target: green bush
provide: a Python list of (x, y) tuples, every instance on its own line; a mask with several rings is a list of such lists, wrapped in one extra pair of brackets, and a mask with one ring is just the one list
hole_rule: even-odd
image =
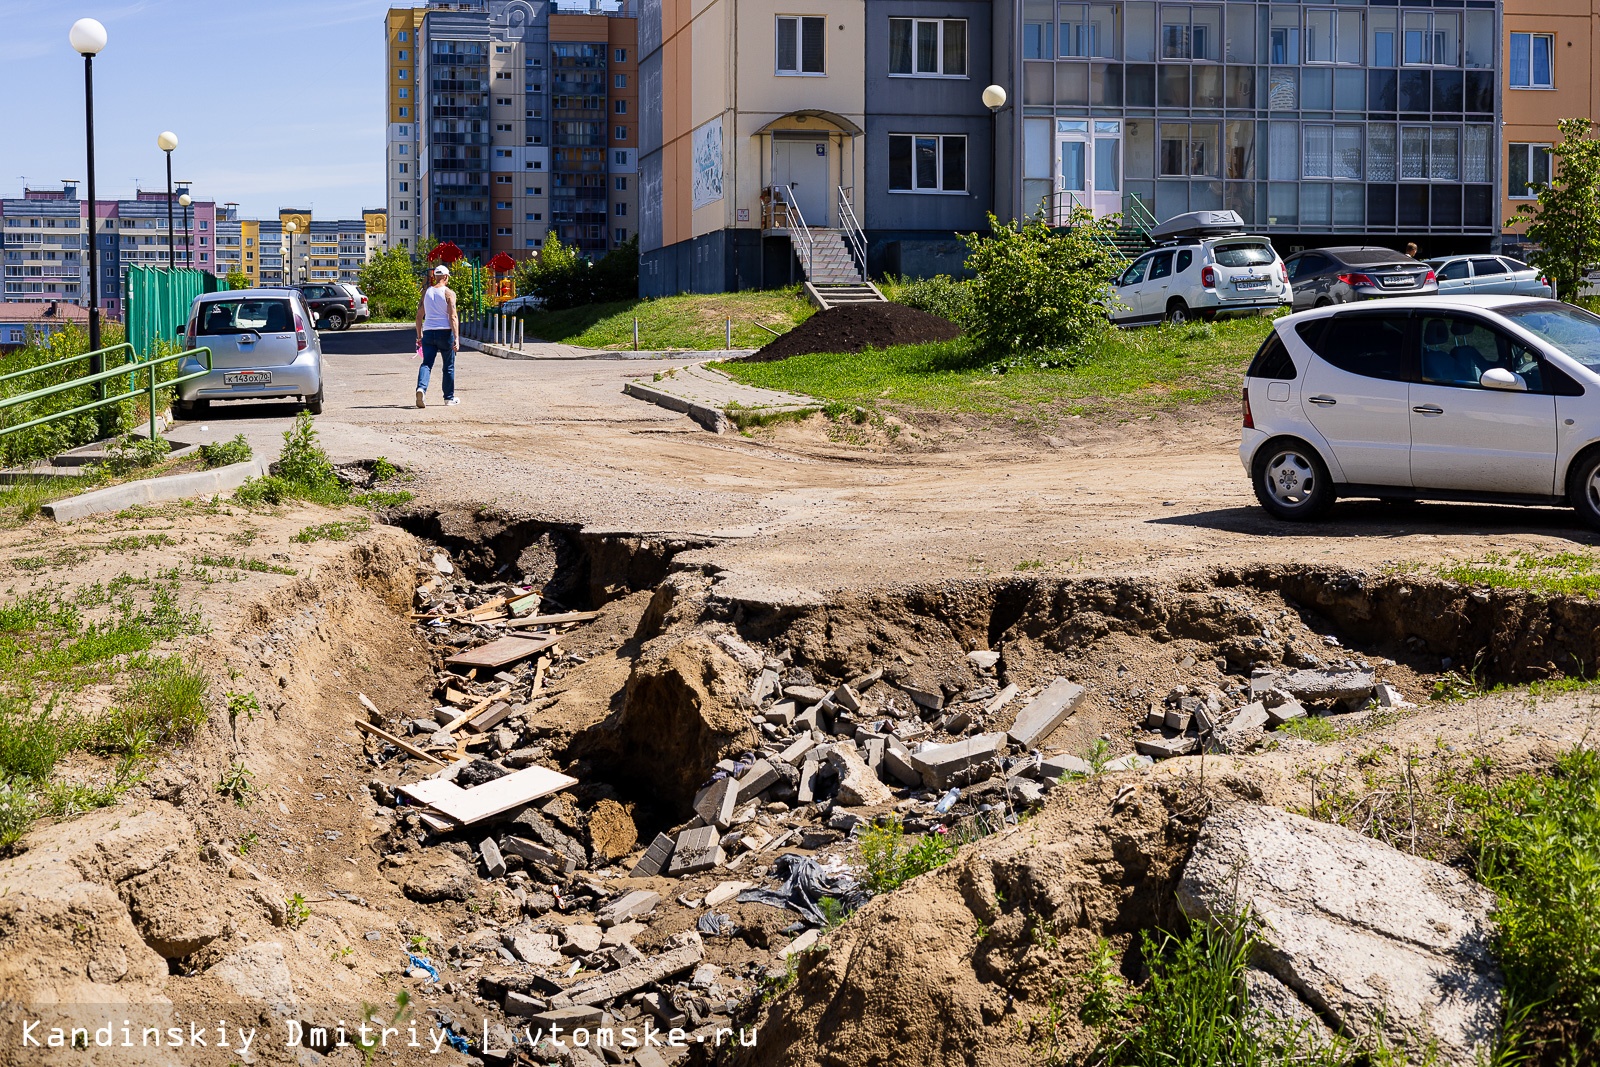
[(248, 461), (253, 457), (253, 449), (241, 432), (229, 441), (201, 445), (199, 449), (202, 465), (207, 468), (218, 468)]
[(956, 847), (941, 835), (927, 834), (908, 844), (903, 824), (898, 815), (892, 815), (882, 822), (865, 828), (859, 836), (859, 855), (863, 871), (862, 884), (875, 895), (890, 892), (917, 876), (942, 866), (955, 856)]
[(106, 458), (100, 465), (106, 473), (114, 477), (124, 477), (138, 469), (150, 469), (162, 463), (170, 452), (170, 444), (162, 438), (145, 438), (128, 435), (114, 439), (106, 448)]
[(360, 271), (358, 284), (361, 290), (368, 297), (371, 313), (380, 318), (407, 318), (415, 316), (421, 299), (421, 289), (418, 279), (418, 273), (421, 267), (405, 249), (397, 246), (374, 255)]
[(1088, 212), (1077, 208), (1066, 230), (1053, 229), (1041, 221), (1003, 223), (990, 215), (992, 235), (964, 234), (970, 253), (967, 264), (977, 275), (970, 284), (972, 313), (967, 333), (990, 358), (1019, 365), (1056, 366), (1085, 361), (1110, 327), (1106, 309), (1110, 284), (1120, 265), (1109, 239), (1115, 228), (1115, 219), (1096, 219)]
[(541, 299), (543, 311), (552, 312), (591, 304), (636, 299), (638, 292), (638, 235), (622, 246), (609, 252), (598, 261), (584, 258), (573, 248), (564, 244), (552, 233), (539, 253), (520, 263), (515, 274), (517, 295), (531, 295)]
[(972, 290), (969, 284), (946, 275), (936, 275), (928, 278), (914, 279), (903, 277), (894, 280), (885, 287), (889, 298), (895, 302), (938, 316), (963, 327), (972, 320), (973, 308)]

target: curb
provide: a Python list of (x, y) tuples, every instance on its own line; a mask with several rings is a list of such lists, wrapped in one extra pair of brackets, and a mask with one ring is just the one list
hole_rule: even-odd
[[(460, 347), (501, 359), (535, 361), (630, 360), (679, 360), (688, 359), (702, 361), (734, 358), (752, 353), (757, 350), (742, 349), (692, 350), (652, 350), (648, 351), (583, 349), (572, 346), (571, 354), (536, 354), (504, 346), (480, 341), (463, 336)], [(531, 342), (543, 345), (548, 342)]]
[(722, 411), (707, 404), (682, 398), (637, 381), (629, 381), (624, 386), (623, 392), (638, 399), (687, 415), (708, 431), (719, 434), (730, 432), (732, 424)]
[(118, 512), (135, 505), (167, 502), (189, 498), (214, 495), (236, 489), (252, 478), (265, 476), (268, 472), (268, 461), (258, 458), (212, 470), (141, 480), (86, 493), (41, 506), (42, 513), (58, 523)]

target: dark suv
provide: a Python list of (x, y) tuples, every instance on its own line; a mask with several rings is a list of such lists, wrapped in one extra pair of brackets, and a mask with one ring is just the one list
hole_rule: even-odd
[(1368, 299), (1432, 294), (1438, 291), (1437, 275), (1428, 264), (1386, 248), (1373, 246), (1342, 246), (1305, 250), (1286, 257), (1284, 263), (1293, 288), (1293, 311), (1298, 311)]
[(352, 293), (348, 288), (338, 283), (319, 283), (303, 285), (298, 287), (315, 319), (326, 324), (326, 328), (337, 331), (346, 329), (361, 317), (363, 301)]

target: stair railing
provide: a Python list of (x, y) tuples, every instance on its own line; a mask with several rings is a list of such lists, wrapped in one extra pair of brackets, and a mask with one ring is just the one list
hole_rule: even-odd
[[(1128, 256), (1117, 244), (1113, 237), (1100, 227), (1093, 227), (1094, 239), (1110, 252), (1115, 258), (1124, 262), (1128, 261)], [(1081, 209), (1087, 212), (1093, 218), (1093, 209), (1079, 199), (1075, 193), (1069, 190), (1063, 190), (1071, 202), (1064, 225), (1071, 226), (1076, 212)]]
[(1157, 219), (1139, 194), (1129, 192), (1122, 197), (1122, 223), (1124, 227), (1136, 230), (1148, 241), (1151, 231), (1157, 226)]
[(797, 253), (801, 253), (804, 270), (809, 281), (813, 276), (813, 264), (815, 249), (815, 240), (798, 203), (791, 185), (783, 185), (782, 189), (790, 223), (789, 230), (792, 244), (797, 232), (800, 238), (800, 245), (796, 247)]
[(840, 221), (844, 237), (859, 270), (861, 279), (864, 283), (868, 277), (867, 258), (867, 247), (863, 230), (853, 210), (849, 195), (842, 186), (838, 188)]

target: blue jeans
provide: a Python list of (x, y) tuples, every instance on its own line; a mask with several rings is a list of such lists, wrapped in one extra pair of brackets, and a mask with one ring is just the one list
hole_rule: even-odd
[(426, 394), (429, 385), (431, 373), (436, 357), (443, 354), (443, 367), (442, 388), (445, 401), (455, 397), (455, 367), (456, 355), (452, 331), (447, 328), (423, 331), (422, 347), (423, 357), (418, 373), (417, 390)]

